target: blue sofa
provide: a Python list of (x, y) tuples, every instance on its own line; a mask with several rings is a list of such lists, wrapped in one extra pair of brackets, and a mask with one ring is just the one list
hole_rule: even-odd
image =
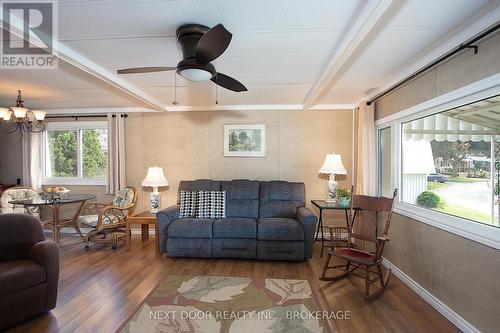
[(216, 180), (180, 181), (179, 191), (216, 190), (226, 191), (226, 218), (216, 219), (179, 218), (179, 203), (157, 213), (159, 231), (160, 249), (170, 257), (247, 258), (252, 259), (301, 261), (312, 257), (314, 236), (318, 218), (305, 206), (305, 185), (301, 183), (281, 181), (257, 181), (245, 180), (217, 181)]

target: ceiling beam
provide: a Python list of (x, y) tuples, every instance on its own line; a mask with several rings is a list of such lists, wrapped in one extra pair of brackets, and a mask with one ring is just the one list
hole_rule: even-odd
[[(130, 96), (138, 101), (147, 105), (156, 110), (163, 111), (167, 111), (166, 107), (158, 101), (108, 70), (104, 68), (55, 39), (53, 39), (53, 55), (59, 59), (91, 75)], [(23, 25), (23, 20), (11, 15), (9, 24), (10, 28), (8, 32), (24, 40)], [(40, 40), (35, 39), (28, 41), (37, 47), (46, 47)], [(1, 26), (6, 30), (6, 22), (3, 21), (3, 17), (0, 17)]]
[(145, 108), (141, 107), (91, 107), (87, 108), (64, 108), (44, 109), (48, 114), (53, 115), (64, 115), (68, 114), (87, 115), (97, 114), (131, 113), (157, 112), (159, 110)]
[(216, 104), (218, 105), (202, 106), (168, 106), (166, 111), (173, 112), (203, 111), (267, 111), (278, 110), (282, 111), (291, 110), (302, 110), (303, 108), (301, 104), (259, 104), (237, 105), (226, 105)]
[(362, 10), (360, 14), (338, 48), (333, 52), (333, 56), (324, 70), (320, 75), (306, 96), (303, 102), (304, 108), (309, 109), (318, 103), (318, 101), (334, 83), (336, 76), (347, 62), (352, 54), (363, 44), (370, 32), (385, 14), (393, 2), (393, 0), (369, 0)]

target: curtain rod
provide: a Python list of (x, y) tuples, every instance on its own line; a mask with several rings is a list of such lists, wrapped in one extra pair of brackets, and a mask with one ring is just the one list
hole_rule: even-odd
[[(101, 114), (98, 114), (94, 115), (62, 115), (58, 116), (58, 115), (44, 117), (47, 119), (56, 119), (73, 118), (74, 120), (78, 120), (78, 118), (104, 118), (108, 116), (106, 115)], [(121, 114), (120, 117), (123, 118), (127, 118), (128, 116), (128, 114)], [(112, 117), (114, 118), (117, 116), (113, 114)]]
[(386, 90), (375, 96), (366, 103), (369, 105), (377, 100), (393, 91), (435, 66), (446, 60), (461, 51), (467, 49), (473, 49), (474, 54), (477, 54), (479, 50), (479, 46), (473, 44), (494, 32), (500, 28), (500, 22), (494, 26), (483, 32), (477, 35), (468, 41), (459, 45), (454, 49), (450, 51), (434, 61), (420, 69), (416, 72), (405, 78), (397, 83)]

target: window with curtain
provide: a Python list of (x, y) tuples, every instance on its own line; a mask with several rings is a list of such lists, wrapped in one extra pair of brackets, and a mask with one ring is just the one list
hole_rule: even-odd
[(401, 193), (400, 198), (402, 202), (477, 222), (499, 227), (499, 206), (498, 202), (500, 174), (500, 97), (497, 96), (442, 112), (401, 123), (401, 168), (400, 173)]
[(107, 139), (108, 141), (107, 123), (100, 121), (92, 121), (88, 122), (50, 122), (43, 138), (43, 177), (42, 181), (44, 184), (79, 185), (102, 185), (106, 183), (107, 170), (108, 148)]

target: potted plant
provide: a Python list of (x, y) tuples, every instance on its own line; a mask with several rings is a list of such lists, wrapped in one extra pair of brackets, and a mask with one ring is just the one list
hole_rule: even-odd
[(341, 206), (348, 206), (350, 203), (350, 192), (348, 189), (341, 186), (338, 186), (336, 190), (337, 204)]

